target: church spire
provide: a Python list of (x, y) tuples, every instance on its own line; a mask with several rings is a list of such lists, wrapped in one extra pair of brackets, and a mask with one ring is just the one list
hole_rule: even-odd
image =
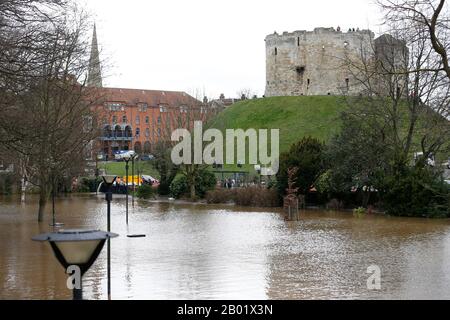
[(94, 24), (93, 36), (92, 41), (90, 58), (89, 63), (88, 77), (87, 82), (87, 86), (94, 87), (102, 87), (102, 81), (101, 66), (99, 54), (98, 44), (97, 40), (96, 25)]

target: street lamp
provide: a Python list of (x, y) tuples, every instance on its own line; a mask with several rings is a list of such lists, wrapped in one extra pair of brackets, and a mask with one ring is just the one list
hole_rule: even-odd
[[(112, 187), (117, 178), (117, 176), (103, 176), (103, 181), (106, 186), (107, 186), (107, 190), (105, 194), (105, 199), (107, 202), (107, 231), (110, 232), (111, 220), (110, 216), (111, 216)], [(111, 250), (110, 243), (110, 239), (108, 239), (107, 248), (107, 284), (108, 300), (111, 300), (111, 255), (110, 257)]]
[(127, 153), (124, 157), (123, 155), (123, 159), (126, 163), (125, 170), (126, 168), (126, 223), (128, 226), (128, 179), (129, 161), (130, 161), (132, 157), (131, 157), (130, 153)]
[(79, 287), (73, 289), (73, 300), (82, 300), (82, 277), (89, 269), (96, 260), (102, 249), (106, 240), (119, 236), (116, 234), (102, 231), (92, 230), (63, 230), (55, 233), (48, 233), (39, 235), (32, 238), (33, 241), (45, 242), (49, 242), (56, 258), (66, 270), (71, 266), (77, 266), (80, 271)]
[(132, 192), (133, 190), (132, 197), (132, 205), (134, 208), (134, 194), (135, 190), (134, 175), (134, 163), (138, 156), (136, 153), (133, 153), (131, 157), (132, 163)]

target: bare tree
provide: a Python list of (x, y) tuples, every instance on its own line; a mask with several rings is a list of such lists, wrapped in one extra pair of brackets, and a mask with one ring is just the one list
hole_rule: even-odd
[[(87, 15), (73, 4), (60, 1), (16, 1), (19, 6), (16, 12), (18, 22), (13, 22), (9, 31), (2, 28), (2, 35), (10, 39), (8, 47), (2, 52), (0, 76), (0, 95), (6, 99), (0, 110), (0, 143), (19, 158), (21, 171), (28, 181), (40, 189), (38, 221), (42, 221), (48, 197), (58, 180), (63, 177), (70, 178), (79, 174), (83, 166), (89, 144), (97, 134), (95, 115), (90, 107), (97, 102), (96, 89), (84, 86), (88, 64), (88, 40), (87, 33), (89, 28)], [(17, 32), (15, 27), (22, 25), (21, 29)]]
[[(431, 44), (430, 30), (425, 24), (417, 23), (416, 19), (410, 17), (405, 6), (419, 1), (402, 1), (402, 5), (392, 7), (386, 16), (385, 26), (390, 33), (379, 38), (372, 44), (373, 53), (361, 51), (359, 57), (347, 58), (348, 70), (358, 81), (363, 91), (360, 97), (347, 97), (350, 107), (347, 114), (355, 119), (364, 122), (367, 130), (378, 137), (390, 159), (395, 165), (400, 167), (408, 164), (412, 157), (412, 153), (422, 151), (425, 159), (440, 152), (445, 154), (449, 152), (448, 137), (450, 133), (450, 127), (448, 123), (450, 96), (450, 79), (447, 75), (443, 58)], [(382, 3), (389, 3), (393, 5), (394, 1), (386, 1)], [(433, 1), (420, 1), (422, 3), (430, 3)]]
[[(422, 42), (425, 38), (437, 56), (439, 64), (434, 66), (432, 70), (445, 72), (446, 77), (450, 79), (450, 64), (449, 60), (450, 50), (450, 9), (447, 0), (379, 0), (378, 3), (385, 13), (385, 23), (389, 31), (401, 32), (407, 35), (411, 43), (418, 42)], [(420, 34), (412, 34), (409, 30), (421, 30)]]

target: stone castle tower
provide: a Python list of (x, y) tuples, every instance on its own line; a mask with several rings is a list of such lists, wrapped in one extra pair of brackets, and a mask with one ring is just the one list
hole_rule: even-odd
[(90, 56), (88, 73), (87, 86), (94, 87), (103, 87), (102, 80), (101, 63), (100, 61), (98, 45), (96, 29), (96, 26), (94, 25), (93, 35), (92, 39), (91, 52)]
[[(375, 55), (376, 48), (381, 42), (374, 39), (374, 33), (369, 30), (343, 32), (332, 28), (317, 28), (312, 31), (296, 31), (292, 33), (285, 32), (281, 35), (275, 33), (266, 37), (266, 68), (267, 78), (265, 95), (268, 97), (273, 96), (327, 95), (356, 95), (363, 90), (361, 84), (352, 76), (353, 74), (345, 63), (349, 59), (360, 57), (362, 52), (367, 55)], [(385, 45), (387, 41), (382, 41)]]

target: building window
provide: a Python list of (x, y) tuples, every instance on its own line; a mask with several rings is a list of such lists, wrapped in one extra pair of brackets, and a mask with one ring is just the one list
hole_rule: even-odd
[(107, 106), (110, 111), (123, 111), (124, 109), (124, 107), (122, 103), (107, 103)]
[(208, 111), (207, 107), (201, 107), (200, 110), (201, 113), (204, 114), (208, 113)]
[(160, 112), (163, 113), (167, 112), (167, 108), (166, 107), (161, 105), (160, 108)]
[(124, 116), (122, 118), (122, 123), (126, 124), (127, 122), (127, 118), (128, 117)]
[(148, 104), (146, 103), (140, 103), (138, 106), (139, 111), (142, 112), (146, 112), (148, 108)]
[(187, 113), (188, 111), (188, 110), (187, 106), (180, 106), (180, 112), (183, 113)]
[(140, 116), (136, 116), (136, 121), (135, 119), (136, 125), (138, 125), (140, 124)]
[(150, 131), (148, 127), (145, 132), (145, 136), (148, 137), (150, 136)]
[(113, 124), (117, 124), (117, 116), (113, 116), (112, 119)]
[(139, 136), (140, 134), (140, 128), (136, 128), (136, 136)]
[(162, 123), (162, 117), (160, 116), (159, 115), (157, 120), (159, 125), (160, 124)]
[(146, 124), (149, 124), (149, 116), (146, 116), (145, 121)]
[(158, 128), (157, 131), (158, 137), (161, 137), (161, 128)]

